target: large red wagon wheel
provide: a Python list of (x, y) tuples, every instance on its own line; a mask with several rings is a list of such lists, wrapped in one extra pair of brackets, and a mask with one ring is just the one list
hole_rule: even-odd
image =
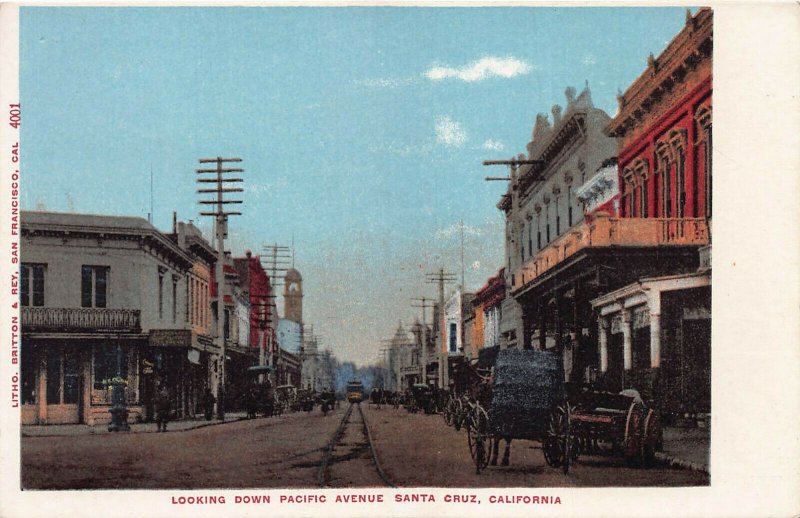
[(641, 444), (642, 442), (641, 455), (641, 459), (643, 467), (652, 467), (655, 461), (655, 453), (660, 449), (662, 438), (662, 432), (659, 413), (653, 409), (649, 409), (645, 418)]
[(630, 465), (637, 463), (641, 458), (641, 453), (643, 433), (642, 432), (645, 415), (643, 405), (639, 402), (633, 401), (629, 407), (626, 420), (623, 442), (623, 452), (626, 462)]

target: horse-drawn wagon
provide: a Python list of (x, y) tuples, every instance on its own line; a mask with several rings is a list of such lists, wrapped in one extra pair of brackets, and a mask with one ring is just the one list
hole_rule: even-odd
[(432, 388), (425, 384), (415, 384), (411, 387), (406, 409), (410, 412), (415, 413), (421, 410), (427, 414), (433, 413), (435, 410), (435, 394)]
[(548, 351), (510, 349), (499, 352), (495, 363), (490, 395), (480, 400), (470, 401), (465, 420), (469, 448), (478, 473), (489, 465), (497, 463), (500, 438), (506, 442), (502, 465), (509, 463), (510, 444), (513, 439), (539, 440), (546, 463), (552, 467), (561, 467), (567, 474), (571, 464), (581, 453), (596, 454), (604, 450), (623, 455), (628, 463), (649, 466), (653, 463), (656, 451), (661, 447), (661, 427), (657, 411), (646, 406), (635, 390), (625, 390), (618, 394), (593, 390), (588, 386), (564, 383), (563, 363), (560, 355)]
[(527, 439), (541, 442), (546, 462), (553, 467), (560, 467), (568, 473), (571, 456), (570, 449), (572, 442), (570, 432), (569, 407), (565, 398), (563, 369), (560, 356), (546, 351), (509, 349), (499, 352), (495, 363), (490, 403), (487, 409), (479, 400), (474, 403), (466, 419), (469, 449), (478, 473), (492, 462), (496, 464), (500, 438), (506, 440), (506, 449), (502, 463), (507, 465), (511, 439)]

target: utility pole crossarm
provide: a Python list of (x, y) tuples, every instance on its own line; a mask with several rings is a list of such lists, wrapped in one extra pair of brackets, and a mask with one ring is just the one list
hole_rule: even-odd
[(520, 165), (531, 165), (540, 164), (545, 161), (539, 160), (517, 159), (513, 158), (509, 160), (485, 160), (481, 163), (485, 166), (494, 165), (509, 165), (513, 166)]

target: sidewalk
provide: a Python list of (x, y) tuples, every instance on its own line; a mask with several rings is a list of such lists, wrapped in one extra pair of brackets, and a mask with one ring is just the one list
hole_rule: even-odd
[(663, 432), (663, 452), (656, 453), (657, 459), (667, 464), (709, 473), (710, 428), (682, 428), (666, 427)]
[[(108, 424), (91, 426), (82, 424), (67, 424), (63, 425), (21, 425), (21, 436), (28, 437), (71, 436), (78, 435), (103, 434), (118, 433), (108, 431)], [(172, 421), (168, 423), (168, 432), (183, 431), (233, 422), (246, 419), (246, 412), (228, 412), (225, 416), (225, 421), (220, 421), (215, 418), (209, 421), (202, 418)], [(157, 425), (154, 421), (150, 423), (130, 423), (130, 432), (120, 432), (123, 433), (157, 433)]]

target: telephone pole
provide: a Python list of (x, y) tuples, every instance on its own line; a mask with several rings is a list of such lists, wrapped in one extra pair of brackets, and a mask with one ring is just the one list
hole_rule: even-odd
[(263, 253), (261, 257), (262, 265), (268, 273), (274, 286), (282, 286), (286, 272), (291, 265), (293, 268), (293, 253), (291, 247), (275, 244), (262, 246)]
[(445, 326), (444, 295), (444, 288), (445, 284), (451, 284), (456, 281), (455, 275), (440, 268), (437, 273), (426, 273), (426, 282), (430, 284), (438, 284), (439, 296), (439, 327), (437, 339), (437, 345), (439, 353), (438, 384), (439, 388), (447, 388), (449, 383), (448, 376), (448, 354), (444, 340)]
[(422, 327), (421, 338), (422, 352), (420, 360), (421, 368), (420, 382), (427, 384), (427, 366), (430, 361), (430, 353), (428, 343), (428, 337), (429, 335), (426, 320), (426, 308), (434, 308), (434, 304), (430, 304), (427, 302), (433, 302), (432, 299), (423, 297), (411, 299), (419, 304), (412, 304), (412, 307), (421, 308), (422, 310)]
[[(240, 183), (244, 180), (234, 174), (245, 172), (240, 168), (223, 167), (223, 164), (241, 162), (242, 158), (217, 158), (204, 158), (197, 160), (202, 164), (215, 164), (216, 168), (202, 169), (195, 170), (200, 175), (214, 175), (197, 178), (197, 183), (201, 185), (213, 183), (213, 187), (196, 189), (198, 194), (212, 194), (211, 199), (200, 199), (199, 204), (213, 206), (213, 210), (201, 211), (200, 215), (215, 216), (215, 228), (217, 251), (218, 255), (215, 272), (217, 288), (217, 342), (221, 351), (219, 363), (218, 378), (216, 399), (217, 403), (217, 417), (220, 421), (225, 419), (226, 350), (226, 342), (224, 334), (224, 310), (225, 306), (224, 297), (225, 287), (224, 270), (225, 254), (224, 241), (227, 236), (227, 224), (228, 216), (242, 214), (237, 211), (226, 211), (226, 205), (244, 203), (239, 199), (230, 199), (225, 197), (230, 193), (243, 193), (243, 187), (224, 187), (228, 183)], [(223, 176), (233, 173), (234, 177)]]

